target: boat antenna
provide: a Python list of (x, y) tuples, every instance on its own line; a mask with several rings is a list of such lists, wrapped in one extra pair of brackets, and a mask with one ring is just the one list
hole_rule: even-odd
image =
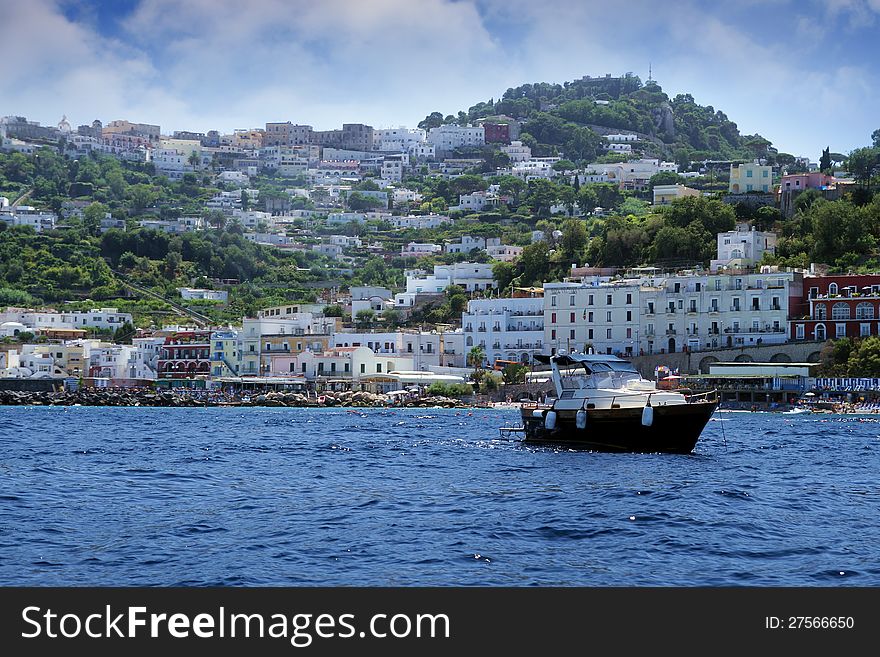
[[(724, 426), (724, 422), (723, 418), (719, 412), (719, 421), (721, 425), (722, 433), (723, 443), (725, 447), (725, 451), (727, 451), (728, 447), (727, 446), (726, 436)], [(716, 411), (718, 410), (716, 406)]]

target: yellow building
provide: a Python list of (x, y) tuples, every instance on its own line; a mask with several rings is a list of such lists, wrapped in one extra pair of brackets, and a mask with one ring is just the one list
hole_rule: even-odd
[(734, 194), (740, 194), (752, 192), (763, 193), (771, 193), (773, 189), (772, 167), (753, 163), (746, 164), (731, 165), (730, 172), (729, 193)]
[(679, 184), (671, 185), (656, 185), (653, 190), (653, 205), (669, 205), (674, 199), (690, 196), (700, 196), (701, 191)]

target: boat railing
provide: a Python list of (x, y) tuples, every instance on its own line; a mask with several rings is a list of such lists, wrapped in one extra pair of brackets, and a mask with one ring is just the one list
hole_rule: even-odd
[[(651, 397), (656, 394), (668, 393), (675, 391), (661, 390), (617, 394), (611, 398), (611, 408), (614, 408), (615, 403), (618, 398), (643, 397), (647, 397), (647, 405), (650, 405)], [(712, 390), (700, 393), (692, 394), (681, 393), (685, 398), (687, 403), (693, 403), (701, 401), (712, 402), (718, 401), (718, 397), (717, 390)]]

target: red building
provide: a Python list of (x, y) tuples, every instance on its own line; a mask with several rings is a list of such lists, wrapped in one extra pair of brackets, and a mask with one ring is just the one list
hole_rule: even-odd
[(834, 276), (804, 277), (803, 282), (803, 296), (790, 308), (790, 339), (794, 341), (834, 339), (844, 337), (863, 337), (880, 334), (880, 275), (842, 275)]
[(158, 375), (160, 379), (191, 379), (199, 375), (209, 376), (210, 372), (210, 341), (211, 331), (198, 331), (194, 330), (177, 332), (167, 337), (165, 343), (161, 348), (158, 363)]
[(485, 143), (499, 143), (510, 144), (510, 126), (506, 123), (494, 123), (484, 122), (483, 125), (485, 133)]

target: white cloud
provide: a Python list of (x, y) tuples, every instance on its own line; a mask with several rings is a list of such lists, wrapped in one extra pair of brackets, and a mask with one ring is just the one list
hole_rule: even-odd
[[(787, 12), (795, 33), (772, 39), (755, 37), (752, 20), (761, 20), (770, 5), (756, 1), (723, 13), (699, 1), (682, 1), (660, 12), (652, 0), (630, 0), (624, 11), (608, 10), (606, 2), (554, 0), (385, 0), (357, 1), (253, 0), (246, 5), (236, 0), (143, 0), (125, 22), (117, 40), (98, 35), (94, 21), (70, 22), (52, 0), (0, 0), (6, 28), (0, 44), (0, 62), (15, 62), (0, 74), (0, 91), (6, 113), (14, 112), (51, 124), (66, 112), (73, 124), (120, 118), (161, 124), (164, 131), (258, 127), (267, 121), (292, 120), (328, 130), (345, 122), (363, 122), (378, 126), (414, 124), (431, 111), (452, 113), (526, 82), (562, 82), (583, 76), (632, 71), (645, 79), (649, 65), (668, 94), (691, 93), (697, 101), (723, 110), (746, 133), (761, 132), (782, 149), (797, 152), (817, 150), (816, 140), (830, 141), (836, 151), (864, 144), (876, 121), (865, 108), (877, 107), (877, 80), (870, 61), (842, 64), (807, 56), (835, 22), (785, 0), (772, 3), (774, 11)], [(880, 11), (880, 0), (830, 0), (823, 15), (850, 19)]]

